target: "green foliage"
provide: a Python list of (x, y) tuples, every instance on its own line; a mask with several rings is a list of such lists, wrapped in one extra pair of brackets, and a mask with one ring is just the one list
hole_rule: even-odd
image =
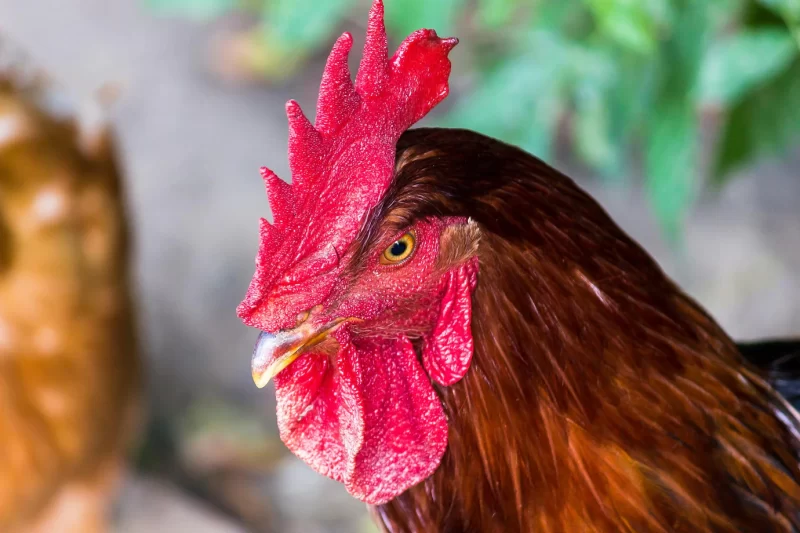
[(499, 29), (511, 20), (516, 8), (517, 4), (516, 0), (479, 0), (477, 7), (477, 16), (480, 24), (487, 28), (495, 29)]
[(680, 234), (683, 217), (693, 197), (696, 161), (697, 123), (693, 107), (688, 99), (675, 97), (658, 101), (648, 121), (649, 132), (645, 155), (646, 167), (646, 189), (657, 217), (669, 238), (676, 239)]
[(728, 114), (714, 168), (713, 180), (718, 184), (734, 170), (759, 157), (778, 155), (800, 140), (800, 57), (795, 57), (792, 65), (767, 83), (750, 92), (747, 97), (735, 104)]
[[(722, 113), (724, 125), (712, 161), (711, 179), (719, 185), (738, 168), (757, 159), (781, 153), (800, 140), (800, 0), (386, 0), (387, 26), (395, 41), (419, 27), (434, 27), (441, 34), (467, 36), (458, 53), (470, 59), (469, 85), (440, 123), (474, 129), (520, 146), (546, 160), (551, 160), (559, 128), (566, 123), (575, 154), (606, 180), (619, 180), (636, 173), (630, 166), (632, 149), (642, 149), (645, 186), (656, 216), (669, 237), (677, 237), (702, 181), (698, 168), (700, 117), (710, 107)], [(329, 46), (343, 19), (358, 11), (362, 21), (368, 0), (145, 0), (161, 12), (182, 12), (200, 19), (234, 8), (251, 7), (253, 1), (261, 1), (262, 30), (258, 34), (260, 51), (258, 69), (272, 78), (288, 75), (311, 53)]]
[(701, 101), (726, 105), (732, 105), (762, 84), (774, 78), (788, 67), (797, 54), (797, 48), (790, 34), (782, 29), (773, 27), (762, 29), (746, 29), (739, 33), (728, 36), (713, 44), (707, 52), (701, 73), (700, 96)]
[(180, 14), (194, 19), (205, 20), (221, 15), (238, 6), (238, 0), (146, 0), (147, 6), (159, 13), (166, 14)]
[(592, 13), (599, 32), (606, 38), (619, 44), (630, 51), (645, 54), (652, 52), (657, 44), (657, 12), (654, 3), (641, 0), (586, 0), (587, 6)]
[(265, 36), (275, 43), (280, 43), (285, 49), (308, 50), (318, 46), (331, 35), (340, 22), (341, 18), (350, 10), (351, 0), (263, 0), (264, 28)]
[(463, 0), (439, 0), (426, 2), (418, 0), (394, 0), (385, 3), (386, 24), (389, 31), (399, 36), (405, 36), (418, 29), (427, 27), (434, 28), (442, 35), (450, 35), (455, 33), (454, 22), (459, 9), (464, 4)]
[(278, 80), (291, 76), (304, 62), (305, 58), (327, 40), (351, 7), (352, 0), (260, 0), (262, 4), (261, 11), (263, 19), (260, 30), (251, 43), (252, 67), (263, 75)]
[(652, 100), (646, 120), (647, 134), (645, 144), (645, 167), (646, 189), (653, 206), (655, 214), (669, 237), (674, 239), (680, 235), (681, 225), (686, 209), (693, 200), (697, 161), (698, 123), (696, 114), (693, 90), (699, 77), (699, 66), (709, 33), (709, 13), (707, 6), (693, 0), (686, 0), (676, 11), (676, 19), (670, 35), (664, 39), (655, 55), (658, 68), (653, 86)]
[(785, 20), (786, 24), (790, 30), (796, 42), (800, 47), (800, 0), (759, 0), (759, 3), (770, 9)]
[[(457, 102), (456, 107), (446, 120), (448, 126), (468, 128), (511, 142), (543, 158), (549, 157), (557, 123), (566, 103), (566, 96), (564, 91), (568, 65), (567, 56), (568, 51), (555, 33), (543, 31), (530, 36), (529, 46), (505, 62), (493, 65), (483, 73), (481, 84), (473, 90), (469, 96)], [(555, 54), (561, 56), (562, 61), (545, 61), (541, 59)]]

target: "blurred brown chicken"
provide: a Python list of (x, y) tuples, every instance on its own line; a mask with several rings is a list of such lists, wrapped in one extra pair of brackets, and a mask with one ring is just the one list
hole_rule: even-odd
[(0, 532), (103, 532), (135, 418), (139, 376), (128, 282), (126, 221), (113, 142), (106, 126), (94, 127), (60, 115), (52, 106), (52, 94), (17, 71), (0, 74), (0, 443)]

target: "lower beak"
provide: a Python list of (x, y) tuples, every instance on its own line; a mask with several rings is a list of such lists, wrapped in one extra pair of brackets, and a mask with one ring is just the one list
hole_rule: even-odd
[(258, 388), (262, 388), (268, 384), (271, 379), (287, 367), (302, 354), (311, 348), (320, 344), (327, 339), (334, 328), (348, 319), (342, 318), (321, 326), (315, 326), (307, 321), (290, 330), (283, 330), (275, 334), (263, 332), (259, 336), (252, 357), (251, 363), (253, 380)]

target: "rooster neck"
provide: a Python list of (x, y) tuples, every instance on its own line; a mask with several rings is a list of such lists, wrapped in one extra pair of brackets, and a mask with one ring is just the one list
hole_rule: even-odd
[(474, 360), (467, 376), (454, 386), (438, 388), (450, 425), (448, 450), (436, 474), (375, 512), (389, 531), (637, 531), (758, 530), (775, 526), (791, 532), (800, 524), (793, 509), (800, 508), (800, 478), (795, 455), (796, 441), (774, 412), (782, 409), (780, 400), (760, 378), (743, 366), (730, 340), (706, 314), (663, 277), (653, 280), (661, 285), (641, 290), (634, 286), (602, 287), (591, 281), (598, 275), (576, 265), (568, 277), (530, 251), (513, 250), (508, 242), (490, 235), (482, 238), (481, 269), (473, 307)]
[(797, 458), (796, 416), (767, 384), (745, 366), (734, 344), (715, 322), (671, 282), (647, 253), (615, 225), (602, 208), (570, 180), (543, 162), (515, 148), (467, 130), (422, 129), (407, 131), (399, 141), (395, 180), (381, 209), (386, 213), (403, 211), (409, 220), (435, 216), (467, 216), (479, 226), (479, 271), (471, 327), (475, 349), (470, 371), (454, 386), (437, 388), (449, 421), (449, 446), (435, 474), (374, 511), (378, 520), (392, 533), (525, 532), (683, 532), (800, 531), (800, 471)]

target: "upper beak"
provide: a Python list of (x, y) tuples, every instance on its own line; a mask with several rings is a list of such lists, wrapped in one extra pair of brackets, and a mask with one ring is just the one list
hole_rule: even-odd
[(258, 388), (262, 388), (267, 385), (272, 378), (286, 368), (296, 359), (311, 348), (318, 345), (327, 339), (334, 328), (343, 322), (351, 319), (341, 318), (323, 325), (314, 325), (309, 319), (292, 329), (279, 331), (276, 335), (263, 331), (259, 336), (252, 357), (251, 363), (253, 380)]

